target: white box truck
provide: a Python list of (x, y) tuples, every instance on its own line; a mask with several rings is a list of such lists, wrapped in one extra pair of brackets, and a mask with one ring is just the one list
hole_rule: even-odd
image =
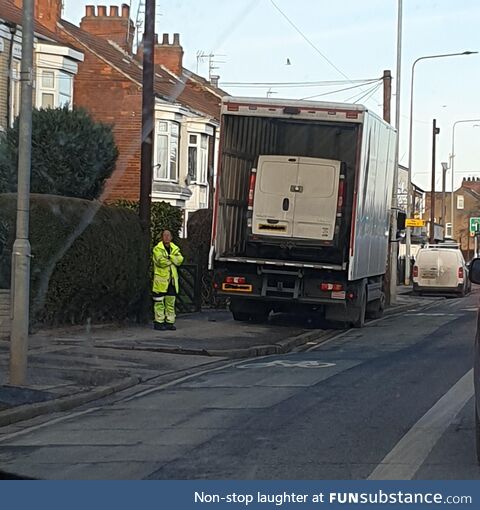
[(316, 310), (328, 320), (345, 322), (361, 328), (368, 316), (377, 317), (382, 314), (385, 303), (383, 283), (387, 262), (396, 134), (390, 125), (362, 105), (305, 101), (227, 97), (222, 102), (221, 134), (210, 264), (214, 267), (214, 285), (218, 293), (230, 297), (230, 308), (236, 320), (259, 320), (267, 317), (270, 311)]

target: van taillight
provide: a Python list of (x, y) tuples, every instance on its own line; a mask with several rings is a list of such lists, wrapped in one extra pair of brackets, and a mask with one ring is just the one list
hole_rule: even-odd
[(338, 194), (337, 210), (340, 211), (342, 208), (344, 204), (345, 184), (345, 183), (344, 179), (341, 179), (339, 183)]
[(464, 277), (464, 271), (463, 267), (459, 267), (458, 270), (458, 278), (463, 279)]
[(230, 284), (245, 284), (246, 282), (246, 278), (244, 277), (240, 277), (237, 276), (233, 277), (226, 277), (225, 282), (225, 283)]
[(250, 210), (253, 209), (254, 197), (256, 181), (256, 169), (252, 169), (252, 171), (250, 177), (249, 189), (248, 200), (248, 207)]
[(413, 277), (418, 277), (419, 272), (418, 267), (419, 266), (414, 266), (413, 269)]

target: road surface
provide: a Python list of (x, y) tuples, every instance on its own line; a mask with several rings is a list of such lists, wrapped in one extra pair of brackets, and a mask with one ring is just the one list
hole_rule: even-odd
[(479, 479), (480, 472), (474, 457), (472, 358), (478, 293), (464, 299), (449, 299), (423, 310), (414, 309), (370, 324), (362, 330), (349, 330), (321, 345), (290, 354), (245, 360), (227, 361), (221, 366), (163, 385), (153, 385), (139, 393), (81, 409), (11, 426), (0, 430), (0, 469), (28, 477), (58, 479), (386, 479)]

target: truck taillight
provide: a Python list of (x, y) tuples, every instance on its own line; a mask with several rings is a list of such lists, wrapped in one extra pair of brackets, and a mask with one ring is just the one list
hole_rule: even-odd
[(414, 266), (413, 269), (413, 277), (418, 277), (419, 273), (418, 266)]
[(339, 212), (342, 208), (344, 204), (345, 187), (345, 183), (344, 179), (341, 179), (339, 183), (338, 193), (338, 197), (337, 208)]
[(458, 270), (458, 278), (463, 279), (464, 277), (464, 271), (463, 267), (459, 267)]
[(246, 278), (244, 277), (236, 277), (230, 276), (225, 279), (225, 283), (230, 284), (245, 284), (246, 282)]
[(320, 289), (323, 291), (337, 291), (335, 292), (343, 291), (344, 289), (342, 284), (334, 283), (323, 283), (320, 285)]
[(248, 200), (248, 207), (249, 209), (253, 209), (254, 198), (256, 181), (256, 169), (252, 169), (252, 171), (250, 177), (249, 189)]

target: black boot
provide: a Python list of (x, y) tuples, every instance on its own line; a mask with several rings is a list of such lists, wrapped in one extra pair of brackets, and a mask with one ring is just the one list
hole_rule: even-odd
[(168, 323), (167, 322), (165, 330), (166, 328), (166, 330), (175, 331), (177, 329), (175, 325), (173, 324)]
[(163, 331), (167, 330), (166, 329), (166, 327), (165, 323), (162, 323), (154, 322), (154, 330)]

